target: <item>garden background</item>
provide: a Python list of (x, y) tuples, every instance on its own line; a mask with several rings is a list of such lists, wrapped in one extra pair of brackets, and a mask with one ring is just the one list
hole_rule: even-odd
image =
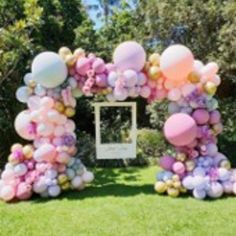
[[(23, 142), (14, 131), (14, 117), (23, 109), (23, 105), (15, 100), (15, 91), (22, 83), (23, 77), (30, 69), (31, 62), (35, 55), (44, 50), (56, 51), (62, 46), (67, 46), (73, 49), (81, 47), (90, 52), (94, 52), (108, 61), (112, 59), (112, 50), (121, 42), (127, 40), (135, 40), (142, 44), (148, 52), (161, 52), (169, 45), (175, 43), (183, 43), (192, 50), (195, 56), (205, 62), (214, 60), (219, 64), (222, 83), (217, 95), (219, 99), (224, 122), (224, 131), (219, 140), (221, 151), (227, 155), (234, 165), (236, 164), (236, 103), (234, 99), (236, 99), (236, 0), (201, 0), (195, 1), (187, 0), (169, 1), (171, 0), (127, 1), (103, 0), (99, 1), (61, 0), (6, 0), (0, 0), (0, 169), (6, 162), (10, 147), (14, 142)], [(99, 161), (95, 160), (94, 135), (94, 117), (92, 103), (101, 99), (99, 98), (79, 98), (77, 108), (77, 114), (74, 118), (77, 125), (77, 130), (79, 151), (78, 155), (87, 166), (110, 166), (117, 167), (126, 165), (146, 165), (159, 157), (166, 148), (166, 144), (162, 135), (162, 128), (167, 112), (167, 108), (165, 102), (160, 103), (146, 104), (144, 100), (139, 99), (138, 104), (138, 158), (133, 161)], [(121, 118), (115, 111), (108, 115), (107, 119), (111, 117), (118, 126)], [(105, 116), (104, 125), (107, 122)], [(114, 135), (111, 131), (108, 135)]]

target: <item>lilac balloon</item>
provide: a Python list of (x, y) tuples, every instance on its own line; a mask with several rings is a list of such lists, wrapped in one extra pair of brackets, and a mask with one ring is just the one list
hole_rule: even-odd
[(141, 86), (145, 84), (147, 82), (147, 78), (145, 74), (143, 73), (138, 73), (137, 84)]
[(222, 196), (223, 194), (223, 187), (220, 183), (216, 182), (215, 182), (211, 184), (209, 190), (207, 191), (207, 195), (212, 198), (218, 198)]
[(218, 172), (219, 178), (221, 181), (225, 181), (229, 180), (231, 175), (230, 173), (231, 172), (224, 168), (218, 168)]
[(206, 183), (207, 185), (205, 178), (202, 176), (195, 176), (193, 180), (193, 185), (195, 189), (202, 190), (206, 188)]
[(219, 111), (217, 110), (215, 110), (211, 112), (210, 115), (210, 121), (209, 119), (210, 124), (216, 124), (220, 122), (221, 116)]
[(201, 167), (196, 167), (193, 171), (194, 176), (200, 176), (204, 177), (206, 173), (205, 169)]
[(115, 87), (116, 82), (118, 78), (118, 76), (116, 72), (112, 71), (111, 71), (108, 76), (107, 81), (108, 79), (108, 83), (111, 87)]
[(203, 109), (198, 109), (194, 111), (192, 115), (192, 116), (195, 120), (197, 124), (201, 125), (205, 124), (209, 121), (210, 115), (209, 117), (209, 112), (207, 110)]
[(194, 177), (190, 176), (186, 176), (183, 180), (182, 183), (185, 188), (189, 190), (195, 189), (194, 188)]
[(119, 101), (123, 101), (128, 97), (128, 93), (127, 89), (123, 88), (115, 88), (114, 91), (114, 98)]
[(178, 104), (179, 103), (174, 102), (170, 102), (168, 106), (168, 113), (171, 114), (177, 113), (180, 112), (180, 108)]
[(175, 160), (172, 156), (166, 155), (162, 157), (161, 156), (159, 163), (162, 168), (166, 170), (170, 170), (168, 171), (172, 170), (172, 167), (175, 162)]
[(126, 41), (128, 42), (124, 42), (117, 47), (114, 52), (113, 57), (114, 63), (119, 69), (124, 70), (128, 69), (132, 69), (136, 71), (139, 71), (144, 67), (146, 59), (146, 54), (142, 46), (136, 42), (132, 41)]
[(218, 148), (217, 145), (213, 143), (209, 143), (208, 145), (207, 143), (206, 150), (207, 155), (211, 156), (211, 157), (215, 156), (218, 152)]
[(128, 70), (124, 71), (124, 74), (123, 74), (126, 87), (134, 87), (136, 84), (138, 80), (137, 75), (137, 73), (133, 70)]
[(214, 165), (219, 166), (220, 162), (224, 160), (227, 160), (227, 157), (221, 153), (219, 151), (214, 157), (213, 159), (214, 163)]
[(194, 198), (201, 200), (205, 198), (206, 196), (206, 191), (202, 189), (195, 189), (194, 188), (193, 193)]
[(230, 194), (233, 192), (233, 183), (230, 181), (226, 181), (222, 183), (223, 189), (225, 193)]

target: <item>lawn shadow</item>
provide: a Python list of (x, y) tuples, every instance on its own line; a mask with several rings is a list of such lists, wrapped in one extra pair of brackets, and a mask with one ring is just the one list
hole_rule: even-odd
[[(103, 197), (107, 197), (111, 196), (116, 197), (128, 197), (137, 195), (142, 194), (155, 194), (153, 187), (153, 183), (147, 184), (139, 184), (139, 180), (141, 183), (141, 176), (140, 172), (141, 172), (140, 168), (127, 168), (117, 169), (108, 168), (104, 169), (94, 169), (95, 178), (94, 182), (90, 185), (85, 188), (84, 190), (80, 192), (71, 190), (71, 191), (64, 192), (56, 199), (59, 200), (67, 199), (70, 200), (81, 200), (90, 198)], [(32, 203), (40, 203), (45, 202), (50, 200), (50, 198), (41, 198), (36, 196), (31, 199)]]

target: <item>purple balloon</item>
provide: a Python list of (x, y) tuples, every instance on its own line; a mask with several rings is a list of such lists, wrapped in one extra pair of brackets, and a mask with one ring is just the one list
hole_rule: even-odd
[(173, 156), (165, 155), (167, 156), (164, 156), (160, 158), (160, 162), (159, 163), (162, 168), (166, 170), (170, 170), (168, 171), (172, 170), (172, 167), (175, 162), (175, 158), (171, 157)]
[(194, 111), (192, 115), (192, 116), (195, 120), (197, 124), (201, 125), (206, 124), (209, 120), (210, 116), (208, 111), (204, 109), (198, 109)]
[(216, 124), (220, 122), (221, 116), (219, 111), (217, 110), (215, 110), (211, 112), (210, 115), (210, 121), (209, 119), (210, 124)]
[(120, 44), (115, 50), (113, 56), (114, 64), (121, 70), (132, 69), (136, 71), (141, 71), (145, 64), (146, 58), (146, 54), (142, 46), (136, 42), (132, 41), (128, 41)]

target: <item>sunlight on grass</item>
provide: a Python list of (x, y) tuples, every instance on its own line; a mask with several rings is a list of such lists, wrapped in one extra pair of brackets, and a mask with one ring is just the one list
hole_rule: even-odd
[(36, 198), (30, 201), (11, 204), (0, 203), (0, 236), (65, 236), (90, 235), (96, 236), (117, 235), (121, 236), (125, 235), (134, 236), (185, 235), (205, 235), (235, 235), (236, 227), (233, 220), (236, 216), (236, 199), (232, 197), (224, 198), (214, 201), (199, 201), (187, 196), (175, 199), (169, 197), (157, 195), (153, 189), (153, 184), (155, 180), (156, 167), (148, 168), (98, 169), (95, 170), (96, 181), (82, 192), (68, 192), (63, 194), (60, 198), (52, 200)]

